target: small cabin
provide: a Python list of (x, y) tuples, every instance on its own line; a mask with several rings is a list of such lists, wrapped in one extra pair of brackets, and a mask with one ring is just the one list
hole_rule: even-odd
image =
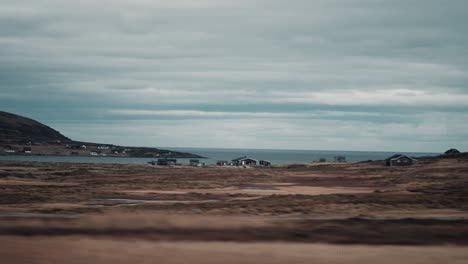
[(177, 161), (176, 159), (170, 159), (165, 158), (161, 159), (158, 159), (157, 164), (157, 165), (164, 166), (171, 166), (176, 165)]
[(264, 160), (260, 160), (259, 163), (260, 166), (270, 167), (272, 164), (271, 162)]
[(30, 147), (24, 147), (23, 150), (23, 152), (28, 154), (32, 153), (32, 148)]
[(217, 166), (228, 166), (229, 164), (229, 162), (228, 161), (220, 160), (216, 162)]
[(258, 164), (257, 160), (249, 158), (245, 156), (243, 157), (237, 158), (232, 160), (231, 164), (235, 166), (254, 166)]
[(190, 159), (189, 163), (191, 167), (192, 166), (197, 166), (201, 163), (200, 162), (198, 159)]
[(96, 148), (99, 150), (107, 150), (111, 148), (107, 145), (100, 145)]
[(410, 166), (415, 164), (416, 160), (416, 159), (409, 157), (405, 155), (399, 154), (397, 154), (390, 157), (386, 160), (386, 165), (389, 166)]
[(344, 156), (339, 156), (341, 155), (337, 156), (334, 157), (336, 163), (337, 162), (346, 162), (346, 157)]

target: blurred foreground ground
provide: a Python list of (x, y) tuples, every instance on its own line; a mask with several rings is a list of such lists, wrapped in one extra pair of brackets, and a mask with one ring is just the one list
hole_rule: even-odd
[(468, 263), (468, 162), (464, 156), (457, 158), (430, 159), (422, 160), (415, 166), (403, 168), (388, 168), (377, 162), (346, 164), (310, 164), (269, 168), (195, 168), (187, 167), (163, 168), (146, 165), (13, 162), (0, 162), (0, 258), (3, 263), (283, 263), (440, 263)]
[(379, 263), (383, 264), (406, 263), (424, 264), (439, 263), (449, 263), (456, 264), (467, 263), (467, 253), (466, 247), (449, 246), (433, 246), (427, 247), (405, 246), (350, 246), (315, 244), (280, 243), (244, 243), (222, 242), (155, 242), (143, 240), (129, 240), (99, 239), (77, 237), (57, 238), (51, 239), (43, 237), (32, 238), (4, 237), (11, 242), (7, 249), (1, 248), (2, 263), (28, 263), (47, 264), (54, 263), (87, 264), (91, 263), (100, 264), (112, 263), (116, 264), (131, 263), (181, 263), (224, 263), (228, 264), (243, 263), (267, 263), (271, 264), (294, 263), (360, 263)]

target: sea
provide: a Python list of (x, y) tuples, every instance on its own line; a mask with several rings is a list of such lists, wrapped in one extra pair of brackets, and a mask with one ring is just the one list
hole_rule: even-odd
[[(401, 152), (356, 151), (340, 151), (318, 150), (289, 150), (267, 149), (232, 149), (210, 148), (182, 148), (168, 147), (160, 149), (168, 149), (181, 152), (187, 152), (200, 155), (207, 158), (199, 160), (207, 165), (214, 164), (219, 160), (224, 160), (229, 161), (236, 158), (246, 156), (253, 159), (270, 161), (273, 164), (291, 164), (318, 161), (322, 159), (333, 162), (336, 156), (344, 156), (348, 162), (355, 162), (373, 160), (383, 160), (395, 154), (404, 154), (413, 157), (436, 156), (442, 153)], [(110, 157), (104, 156), (91, 156), (87, 157), (79, 156), (37, 156), (31, 155), (25, 156), (11, 155), (0, 156), (0, 160), (19, 161), (59, 162), (88, 163), (146, 163), (156, 159), (153, 158)], [(177, 159), (178, 163), (189, 163), (189, 159)]]

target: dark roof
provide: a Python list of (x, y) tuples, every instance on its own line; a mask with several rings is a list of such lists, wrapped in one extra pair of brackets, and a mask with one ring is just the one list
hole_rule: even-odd
[(402, 154), (396, 154), (392, 156), (388, 158), (387, 159), (387, 160), (391, 160), (402, 156)]
[(178, 161), (176, 159), (166, 158), (159, 158), (158, 161), (163, 161), (174, 162)]
[(244, 157), (240, 157), (232, 160), (233, 161), (239, 161), (247, 158), (247, 156), (242, 156)]
[(247, 160), (258, 161), (255, 159), (249, 158), (246, 156), (242, 157), (240, 157), (232, 160), (232, 162), (237, 162), (245, 160)]
[(405, 157), (410, 159), (415, 160), (414, 158), (401, 154), (396, 154), (386, 159), (387, 161), (392, 160), (399, 159), (397, 158)]

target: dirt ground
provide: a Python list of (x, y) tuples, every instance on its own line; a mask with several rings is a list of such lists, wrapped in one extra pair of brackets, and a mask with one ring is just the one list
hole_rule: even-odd
[(96, 164), (17, 162), (0, 162), (0, 257), (3, 263), (217, 263), (282, 263), (288, 261), (299, 263), (403, 263), (468, 263), (468, 160), (463, 157), (420, 160), (415, 166), (397, 168), (384, 166), (381, 162), (330, 164), (300, 164), (269, 168), (183, 167), (168, 168), (139, 164)]
[(269, 263), (274, 264), (293, 263), (302, 264), (348, 263), (352, 264), (373, 263), (389, 264), (400, 263), (427, 264), (449, 263), (454, 264), (466, 264), (466, 247), (454, 246), (432, 246), (426, 247), (404, 246), (346, 246), (319, 244), (289, 243), (244, 243), (222, 242), (156, 242), (144, 240), (129, 240), (99, 239), (80, 237), (51, 239), (40, 237), (33, 239), (14, 237), (6, 237), (15, 247), (0, 247), (0, 254), (5, 263), (19, 263), (44, 264), (57, 263), (80, 264), (98, 264), (157, 263), (180, 264), (195, 263), (215, 264), (219, 263), (232, 264), (243, 263), (248, 264)]

